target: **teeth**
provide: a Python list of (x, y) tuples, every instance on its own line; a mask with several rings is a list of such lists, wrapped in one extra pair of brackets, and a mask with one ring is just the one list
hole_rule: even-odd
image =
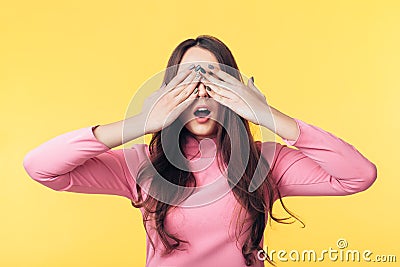
[(202, 117), (208, 116), (210, 113), (210, 112), (207, 108), (201, 107), (202, 108), (198, 108), (194, 113), (195, 116)]

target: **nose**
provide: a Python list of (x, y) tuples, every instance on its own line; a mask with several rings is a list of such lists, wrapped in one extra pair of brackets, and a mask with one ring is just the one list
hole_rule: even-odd
[(200, 82), (198, 86), (198, 96), (201, 97), (209, 97), (208, 93), (204, 84)]

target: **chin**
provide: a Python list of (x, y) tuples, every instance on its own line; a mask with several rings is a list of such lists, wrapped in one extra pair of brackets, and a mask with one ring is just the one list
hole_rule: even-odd
[(200, 124), (195, 121), (191, 121), (186, 124), (185, 127), (189, 132), (198, 137), (203, 137), (203, 138), (207, 137), (211, 137), (215, 135), (217, 132), (216, 124), (215, 121), (211, 120), (209, 122)]

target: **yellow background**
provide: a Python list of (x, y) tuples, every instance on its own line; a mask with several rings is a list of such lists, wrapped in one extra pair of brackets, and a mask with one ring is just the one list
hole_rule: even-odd
[[(122, 119), (132, 96), (144, 81), (164, 68), (173, 49), (182, 40), (202, 34), (214, 35), (224, 41), (233, 52), (243, 74), (255, 77), (255, 83), (265, 94), (271, 105), (288, 115), (318, 126), (349, 142), (378, 167), (378, 180), (366, 192), (344, 197), (295, 197), (286, 199), (286, 204), (306, 222), (306, 229), (301, 229), (299, 223), (287, 226), (274, 224), (266, 230), (266, 243), (270, 249), (312, 249), (319, 250), (335, 248), (337, 239), (343, 237), (349, 242), (349, 249), (370, 250), (377, 254), (395, 254), (400, 258), (399, 203), (399, 138), (400, 134), (398, 101), (400, 97), (399, 65), (400, 61), (400, 1), (223, 1), (3, 1), (0, 10), (0, 109), (1, 113), (0, 166), (1, 177), (0, 266), (145, 266), (145, 235), (139, 210), (135, 210), (126, 198), (109, 195), (93, 195), (53, 191), (31, 180), (23, 169), (22, 160), (27, 152), (52, 137), (77, 128), (108, 123)], [(325, 261), (320, 266), (337, 266), (345, 263)], [(311, 265), (278, 262), (280, 266)], [(345, 266), (362, 266), (366, 263), (353, 263)]]

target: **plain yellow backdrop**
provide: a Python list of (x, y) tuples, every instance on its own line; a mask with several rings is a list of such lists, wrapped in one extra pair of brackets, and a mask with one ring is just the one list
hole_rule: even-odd
[[(378, 167), (378, 180), (366, 191), (346, 197), (294, 197), (285, 199), (287, 206), (301, 216), (307, 226), (303, 230), (298, 223), (286, 226), (274, 223), (267, 228), (265, 241), (269, 249), (313, 249), (321, 251), (330, 247), (336, 248), (336, 240), (346, 238), (350, 249), (370, 250), (377, 254), (400, 255), (399, 206), (400, 202), (398, 165), (400, 160), (398, 139), (400, 134), (398, 101), (400, 97), (399, 65), (400, 61), (400, 1), (320, 1), (75, 1), (21, 1), (2, 1), (0, 12), (0, 109), (1, 113), (0, 166), (1, 177), (0, 266), (119, 266), (145, 266), (145, 235), (140, 215), (123, 196), (93, 195), (53, 191), (31, 180), (23, 168), (22, 161), (27, 152), (52, 137), (74, 129), (121, 120), (134, 93), (147, 79), (164, 68), (171, 52), (180, 41), (202, 34), (211, 34), (225, 42), (233, 52), (242, 73), (255, 77), (255, 84), (265, 93), (269, 104), (288, 115), (325, 129), (353, 145)], [(278, 266), (339, 266), (345, 263), (325, 261), (321, 263), (278, 263)], [(362, 266), (366, 263), (350, 263), (345, 266)]]

